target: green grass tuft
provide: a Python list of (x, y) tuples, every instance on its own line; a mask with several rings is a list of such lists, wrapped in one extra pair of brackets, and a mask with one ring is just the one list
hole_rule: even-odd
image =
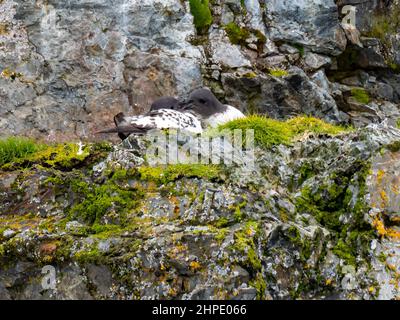
[(29, 155), (30, 155), (42, 149), (42, 146), (37, 143), (31, 139), (26, 138), (22, 137), (11, 137), (0, 140), (0, 166), (18, 159), (22, 159)]
[(190, 7), (190, 11), (194, 18), (194, 24), (198, 33), (201, 34), (206, 33), (208, 30), (213, 21), (210, 9), (209, 8), (209, 1), (207, 0), (189, 0)]
[(335, 135), (351, 130), (340, 126), (332, 125), (314, 117), (304, 116), (294, 118), (284, 121), (275, 120), (259, 115), (250, 115), (250, 116), (229, 122), (223, 125), (218, 128), (219, 131), (241, 129), (243, 134), (243, 143), (245, 143), (246, 137), (246, 130), (253, 129), (254, 131), (254, 141), (256, 145), (266, 149), (276, 145), (289, 145), (299, 136), (307, 132), (321, 134)]
[(252, 115), (245, 118), (238, 119), (227, 123), (219, 127), (220, 131), (227, 130), (233, 130), (238, 129), (242, 130), (243, 138), (243, 144), (246, 140), (246, 130), (254, 130), (254, 138), (255, 144), (261, 147), (265, 148), (269, 148), (275, 145), (283, 144), (285, 145), (289, 145), (291, 141), (292, 134), (288, 127), (283, 122), (262, 116)]

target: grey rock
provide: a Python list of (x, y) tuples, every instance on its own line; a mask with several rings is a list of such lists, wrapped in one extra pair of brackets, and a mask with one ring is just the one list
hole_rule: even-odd
[(330, 57), (324, 56), (310, 52), (306, 52), (304, 59), (305, 69), (307, 71), (315, 71), (323, 67), (326, 67), (331, 64), (331, 60)]
[[(316, 0), (288, 1), (274, 0), (267, 4), (266, 12), (270, 19), (269, 32), (273, 40), (285, 41), (291, 43), (300, 44), (310, 49), (315, 52), (331, 55), (338, 55), (345, 49), (346, 43), (346, 38), (342, 29), (339, 24), (337, 8), (333, 0), (326, 1)], [(324, 26), (323, 30), (320, 26)]]
[(231, 44), (224, 31), (220, 30), (213, 30), (210, 35), (209, 39), (211, 48), (212, 56), (212, 62), (221, 66), (230, 68), (251, 67), (250, 61), (244, 56), (240, 50), (239, 46)]

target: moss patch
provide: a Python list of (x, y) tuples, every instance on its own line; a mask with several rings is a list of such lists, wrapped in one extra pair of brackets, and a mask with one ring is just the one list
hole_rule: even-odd
[(257, 254), (256, 249), (255, 238), (257, 234), (259, 227), (258, 223), (250, 221), (245, 224), (244, 228), (236, 232), (234, 235), (235, 242), (232, 246), (232, 250), (239, 251), (243, 255), (244, 261), (244, 265), (249, 268), (253, 270), (257, 270), (261, 269), (261, 262)]
[(330, 124), (320, 119), (314, 117), (304, 116), (288, 119), (286, 123), (290, 128), (294, 135), (295, 136), (303, 134), (309, 132), (319, 134), (326, 134), (334, 136), (342, 133), (351, 131), (354, 129)]
[(271, 76), (279, 78), (287, 76), (289, 74), (288, 71), (281, 69), (276, 68), (274, 69), (269, 69), (268, 72)]
[(264, 116), (256, 115), (252, 115), (245, 118), (238, 119), (227, 123), (219, 127), (219, 131), (230, 130), (234, 130), (238, 129), (242, 130), (244, 145), (246, 140), (246, 130), (254, 130), (254, 141), (256, 145), (265, 148), (269, 148), (275, 145), (290, 145), (296, 137), (307, 132), (322, 134), (336, 135), (351, 130), (343, 127), (329, 124), (319, 119), (305, 116), (301, 117), (297, 117), (286, 121), (280, 121), (268, 118)]
[(227, 123), (219, 127), (220, 131), (227, 130), (234, 130), (238, 129), (242, 130), (243, 140), (244, 144), (246, 140), (246, 130), (254, 130), (254, 140), (255, 144), (261, 147), (265, 148), (269, 148), (275, 145), (283, 144), (285, 145), (289, 145), (291, 141), (292, 134), (288, 127), (283, 122), (268, 118), (263, 116), (254, 115), (244, 118), (235, 120)]
[(250, 33), (246, 28), (242, 28), (233, 22), (231, 22), (226, 25), (225, 26), (224, 28), (232, 44), (247, 45), (246, 40), (250, 37)]
[[(364, 197), (366, 193), (366, 177), (368, 176), (370, 165), (360, 163), (354, 165), (354, 173), (341, 173), (333, 177), (328, 181), (319, 183), (317, 188), (312, 188), (307, 186), (302, 189), (301, 196), (296, 199), (296, 207), (299, 213), (307, 213), (313, 215), (320, 224), (332, 232), (334, 243), (333, 253), (344, 260), (348, 264), (356, 266), (356, 257), (361, 255), (368, 256), (369, 244), (373, 236), (373, 227), (364, 220), (364, 215), (368, 210), (368, 205), (364, 202)], [(355, 196), (357, 200), (354, 205), (351, 199)], [(356, 196), (352, 193), (354, 189), (358, 189)], [(346, 216), (347, 220), (341, 220), (342, 216)], [(350, 186), (357, 186), (356, 188)]]
[(367, 104), (370, 102), (370, 98), (368, 93), (365, 89), (361, 88), (354, 88), (351, 90), (351, 94), (354, 99), (358, 102), (363, 104)]
[(89, 159), (93, 162), (105, 156), (111, 149), (111, 145), (105, 143), (87, 144), (82, 148), (76, 143), (67, 143), (63, 144), (59, 144), (47, 146), (45, 145), (28, 146), (27, 149), (29, 152), (16, 158), (2, 166), (2, 170), (13, 170), (30, 167), (36, 164), (49, 168), (61, 169), (64, 170), (74, 168), (80, 165), (88, 164)]
[(142, 180), (155, 182), (159, 184), (165, 184), (176, 180), (183, 177), (192, 178), (196, 177), (211, 180), (219, 179), (221, 173), (221, 169), (217, 166), (213, 165), (190, 164), (176, 164), (178, 165), (173, 165), (154, 167), (141, 167), (137, 169), (140, 175), (140, 179)]

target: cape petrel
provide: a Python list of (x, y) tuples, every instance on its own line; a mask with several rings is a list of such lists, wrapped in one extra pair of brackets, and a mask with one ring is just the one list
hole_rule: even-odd
[(126, 116), (122, 113), (117, 114), (114, 118), (116, 128), (108, 129), (97, 132), (100, 133), (118, 133), (120, 138), (124, 139), (130, 134), (144, 134), (149, 131), (155, 129), (178, 129), (196, 134), (202, 133), (204, 128), (209, 127), (216, 127), (229, 121), (236, 119), (246, 117), (243, 113), (237, 109), (229, 105), (222, 104), (213, 94), (210, 90), (204, 88), (195, 90), (191, 93), (186, 101), (180, 102), (174, 98), (170, 97), (164, 97), (157, 100), (153, 103), (150, 111), (146, 115), (132, 116)]

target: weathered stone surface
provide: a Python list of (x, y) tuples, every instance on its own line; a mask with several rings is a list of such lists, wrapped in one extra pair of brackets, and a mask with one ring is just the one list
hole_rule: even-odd
[[(297, 138), (291, 146), (278, 145), (270, 149), (256, 149), (256, 169), (245, 179), (239, 166), (232, 165), (216, 182), (205, 178), (179, 176), (155, 187), (154, 183), (136, 175), (121, 175), (120, 167), (131, 168), (121, 150), (142, 157), (147, 138), (130, 138), (115, 148), (107, 158), (93, 162), (100, 168), (84, 176), (78, 173), (88, 172), (82, 167), (67, 171), (32, 166), (29, 173), (18, 173), (18, 185), (1, 187), (0, 193), (15, 188), (30, 196), (20, 200), (18, 213), (6, 214), (14, 204), (7, 202), (0, 212), (1, 225), (11, 225), (17, 235), (10, 239), (0, 237), (0, 296), (6, 299), (214, 299), (287, 299), (291, 298), (314, 299), (393, 299), (399, 294), (397, 280), (399, 253), (396, 237), (400, 234), (398, 216), (398, 166), (400, 130), (383, 123), (335, 136), (314, 134)], [(88, 222), (63, 224), (71, 207), (82, 202), (81, 196), (70, 179), (78, 179), (79, 183), (101, 188), (110, 183), (140, 201), (130, 210), (117, 211), (125, 218), (117, 222), (98, 220), (95, 231)], [(56, 215), (42, 215), (29, 205), (30, 199), (52, 192), (53, 197), (42, 197), (41, 208), (47, 203), (65, 208)], [(57, 276), (56, 290), (42, 288), (42, 263), (54, 265)], [(116, 201), (105, 216), (115, 216)], [(62, 178), (60, 185), (56, 178)]]
[(250, 78), (234, 76), (230, 74), (222, 74), (222, 80), (226, 101), (233, 105), (239, 106), (244, 110), (248, 110), (251, 112), (258, 112), (267, 114), (271, 117), (278, 118), (285, 118), (296, 115), (305, 114), (316, 116), (332, 121), (340, 122), (341, 118), (334, 99), (330, 96), (329, 92), (318, 86), (308, 78), (306, 74), (299, 68), (294, 68), (289, 71), (288, 75), (281, 78), (269, 76), (260, 75), (254, 78)]
[(275, 40), (286, 41), (286, 42), (295, 43), (305, 46), (316, 52), (332, 55), (338, 55), (345, 49), (346, 43), (346, 38), (343, 31), (340, 26), (338, 16), (337, 8), (333, 0), (326, 1), (318, 0), (285, 1), (279, 0), (273, 0), (268, 3), (266, 10), (271, 20), (269, 32), (271, 37)]
[[(37, 5), (35, 1), (7, 1), (0, 3), (1, 17), (9, 23), (9, 31), (0, 36), (5, 48), (0, 55), (0, 68), (3, 72), (0, 116), (8, 120), (0, 122), (2, 134), (26, 134), (45, 137), (49, 139), (93, 138), (93, 131), (112, 123), (112, 116), (121, 111), (130, 113), (143, 112), (155, 98), (167, 94), (184, 94), (201, 84), (200, 64), (203, 52), (188, 42), (188, 37), (194, 34), (193, 18), (183, 5), (176, 0), (161, 1), (157, 0), (136, 2), (122, 0), (112, 1), (70, 1), (66, 3), (55, 2)], [(8, 72), (16, 72), (22, 75), (14, 80), (8, 76)]]

